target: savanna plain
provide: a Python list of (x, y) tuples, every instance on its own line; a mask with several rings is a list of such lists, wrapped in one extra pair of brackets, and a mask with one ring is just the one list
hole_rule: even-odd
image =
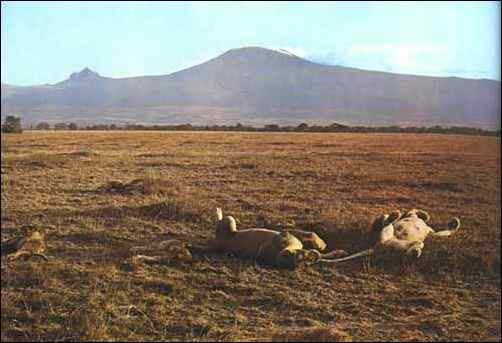
[[(500, 137), (416, 134), (295, 133), (26, 131), (22, 134), (1, 135), (1, 235), (3, 240), (20, 234), (20, 226), (32, 224), (46, 229), (48, 261), (34, 258), (9, 262), (1, 258), (1, 341), (30, 340), (147, 340), (235, 341), (312, 340), (323, 341), (444, 340), (500, 341), (501, 308), (500, 273)], [(450, 217), (459, 217), (463, 226), (451, 237), (427, 239), (423, 253), (418, 260), (381, 261), (372, 257), (331, 265), (303, 266), (295, 270), (280, 270), (221, 254), (194, 255), (194, 261), (132, 266), (130, 247), (172, 239), (200, 243), (214, 236), (216, 206), (239, 220), (238, 228), (265, 227), (280, 230), (290, 227), (313, 231), (328, 243), (328, 249), (343, 249), (354, 253), (371, 245), (370, 224), (376, 216), (393, 210), (424, 209), (431, 215), (431, 227), (444, 228)]]

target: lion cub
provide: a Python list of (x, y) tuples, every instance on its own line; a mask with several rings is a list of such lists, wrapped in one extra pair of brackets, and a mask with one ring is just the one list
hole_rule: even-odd
[(1, 242), (1, 256), (8, 255), (7, 258), (10, 261), (23, 257), (29, 258), (35, 256), (41, 257), (45, 260), (49, 259), (44, 253), (46, 248), (45, 239), (45, 230), (30, 225), (22, 227), (23, 235), (22, 237), (15, 237)]

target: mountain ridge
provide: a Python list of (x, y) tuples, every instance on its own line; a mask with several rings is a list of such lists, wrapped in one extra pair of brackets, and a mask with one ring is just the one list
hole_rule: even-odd
[(2, 84), (2, 116), (14, 112), (22, 114), (28, 122), (73, 120), (81, 123), (124, 122), (176, 124), (189, 122), (195, 124), (243, 122), (247, 124), (308, 122), (315, 123), (341, 122), (346, 124), (385, 125), (456, 125), (480, 127), (500, 127), (500, 82), (493, 80), (399, 74), (346, 67), (325, 65), (303, 59), (291, 53), (256, 47), (245, 47), (230, 50), (205, 62), (169, 74), (120, 78), (104, 77), (87, 67), (70, 75), (67, 79), (52, 85), (20, 86)]
[[(247, 47), (231, 49), (213, 58), (201, 63), (169, 73), (165, 74), (140, 75), (134, 76), (114, 77), (104, 76), (86, 66), (79, 72), (72, 72), (67, 80), (73, 75), (82, 73), (91, 72), (102, 78), (117, 80), (140, 78), (169, 76), (198, 66), (220, 57), (232, 51), (236, 51), (250, 49), (261, 49), (283, 54), (289, 56), (320, 66), (330, 67), (334, 67), (357, 70), (362, 71), (376, 73), (381, 73), (393, 75), (398, 75), (416, 77), (447, 79), (475, 80), (484, 81), (489, 81), (499, 83), (502, 81), (486, 78), (473, 78), (453, 76), (445, 76), (423, 75), (408, 73), (400, 73), (378, 70), (374, 70), (348, 66), (327, 64), (309, 60), (298, 56), (284, 49), (277, 49), (279, 50), (270, 49), (254, 46)], [(48, 83), (36, 85), (16, 85), (8, 83), (1, 83), (2, 86), (15, 87), (33, 87), (45, 85), (53, 85), (66, 81), (64, 80), (52, 84)]]

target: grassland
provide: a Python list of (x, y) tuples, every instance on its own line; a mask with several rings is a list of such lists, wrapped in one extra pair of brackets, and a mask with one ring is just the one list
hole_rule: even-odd
[[(18, 235), (21, 224), (36, 223), (47, 229), (49, 263), (34, 259), (9, 263), (2, 259), (1, 282), (1, 340), (270, 340), (305, 339), (316, 340), (501, 340), (500, 245), (500, 138), (448, 135), (378, 134), (333, 134), (142, 132), (26, 132), (20, 135), (3, 135), (1, 139), (1, 239)], [(422, 257), (416, 263), (382, 264), (372, 258), (329, 266), (304, 267), (294, 271), (266, 268), (228, 256), (204, 255), (191, 262), (130, 268), (122, 262), (130, 257), (129, 247), (171, 238), (201, 242), (213, 236), (216, 206), (241, 220), (240, 228), (260, 227), (279, 228), (287, 224), (317, 232), (330, 246), (354, 252), (368, 246), (367, 232), (374, 216), (395, 209), (423, 208), (431, 214), (432, 226), (440, 227), (455, 215), (462, 220), (461, 232), (450, 238), (428, 240)], [(110, 182), (127, 183), (139, 179), (139, 187), (112, 193)]]

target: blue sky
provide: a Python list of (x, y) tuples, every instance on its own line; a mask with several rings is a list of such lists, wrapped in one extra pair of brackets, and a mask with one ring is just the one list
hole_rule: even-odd
[(315, 62), (410, 74), (500, 79), (500, 2), (335, 2), (255, 2), (251, 3), (185, 2), (28, 2), (3, 1), (1, 5), (1, 82), (10, 84), (28, 85), (58, 82), (87, 66), (104, 76), (119, 77), (168, 74), (205, 61), (233, 48), (248, 46), (258, 46), (276, 49), (282, 48)]

